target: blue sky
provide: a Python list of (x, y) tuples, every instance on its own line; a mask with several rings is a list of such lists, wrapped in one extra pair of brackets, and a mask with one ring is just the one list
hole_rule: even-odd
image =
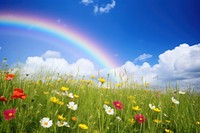
[[(12, 13), (23, 12), (46, 18), (57, 21), (63, 24), (70, 24), (77, 29), (89, 37), (101, 42), (104, 48), (108, 50), (113, 58), (119, 61), (119, 67), (124, 65), (128, 61), (132, 62), (135, 65), (141, 67), (145, 60), (152, 67), (155, 65), (160, 64), (160, 55), (165, 53), (166, 51), (174, 49), (185, 42), (188, 46), (188, 49), (200, 43), (200, 7), (199, 9), (200, 1), (198, 0), (141, 0), (131, 0), (129, 1), (119, 0), (47, 0), (0, 0), (0, 12), (8, 12)], [(21, 52), (20, 61), (25, 62), (27, 57), (40, 56), (48, 50), (58, 51), (65, 58), (65, 51), (56, 47), (44, 46), (40, 48), (32, 43), (24, 45), (18, 43), (19, 47), (13, 46), (19, 41), (17, 37), (10, 36), (11, 41), (13, 37), (15, 43), (8, 41), (8, 36), (5, 37), (3, 31), (0, 30), (0, 46), (1, 48), (0, 53), (1, 59), (6, 56), (9, 60), (11, 64), (18, 60), (13, 53), (17, 53), (14, 51), (27, 51), (25, 52)], [(66, 56), (67, 60), (71, 63), (79, 58), (79, 56), (74, 56), (74, 60)], [(197, 63), (197, 69), (200, 64)], [(199, 46), (198, 46), (194, 48), (199, 49)], [(40, 41), (34, 40), (38, 43)], [(95, 12), (95, 6), (97, 10)], [(199, 56), (198, 52), (196, 56)]]

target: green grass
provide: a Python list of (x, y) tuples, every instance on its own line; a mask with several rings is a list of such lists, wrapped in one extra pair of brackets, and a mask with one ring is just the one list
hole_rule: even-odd
[[(64, 132), (75, 133), (83, 132), (94, 133), (159, 133), (166, 132), (165, 129), (169, 129), (176, 133), (198, 133), (200, 130), (200, 125), (195, 122), (200, 122), (200, 94), (194, 91), (189, 91), (183, 95), (174, 92), (174, 88), (169, 88), (159, 92), (159, 88), (155, 89), (148, 88), (143, 85), (138, 85), (134, 83), (129, 84), (125, 83), (120, 87), (113, 85), (108, 89), (104, 87), (98, 87), (96, 82), (99, 77), (92, 79), (92, 82), (85, 79), (75, 79), (70, 76), (59, 77), (59, 80), (51, 80), (51, 78), (46, 78), (46, 82), (42, 82), (40, 79), (36, 80), (28, 80), (28, 76), (22, 79), (16, 74), (15, 78), (10, 81), (4, 79), (6, 73), (1, 70), (0, 77), (0, 96), (5, 96), (9, 102), (0, 101), (0, 129), (1, 133), (49, 133), (47, 132), (56, 133)], [(15, 88), (21, 88), (27, 96), (26, 99), (15, 99), (9, 100)], [(4, 120), (3, 110), (15, 108), (17, 109), (17, 111), (14, 118), (8, 121)], [(48, 117), (53, 121), (53, 125), (49, 128), (45, 128), (41, 126), (39, 121), (44, 117)], [(63, 115), (71, 127), (57, 127), (58, 115)], [(61, 94), (63, 92), (60, 87), (66, 87), (70, 89), (67, 91), (77, 95), (80, 97), (73, 99)], [(145, 123), (139, 124), (136, 119), (134, 123), (130, 121), (134, 118), (135, 114), (143, 114), (146, 119)], [(66, 106), (71, 100), (78, 104), (78, 109), (74, 111), (70, 109)], [(103, 107), (106, 102), (108, 106), (114, 109), (114, 115), (108, 115)], [(124, 105), (123, 109), (119, 110), (114, 107), (113, 101), (121, 101)], [(62, 105), (50, 101), (50, 97), (55, 97), (65, 103)], [(154, 111), (149, 108), (150, 103), (162, 110), (159, 113)], [(181, 104), (173, 104), (170, 97), (176, 98)], [(84, 124), (88, 126), (87, 130), (82, 129), (77, 125)], [(134, 106), (139, 106), (142, 110), (136, 111), (131, 108)], [(161, 123), (156, 123), (152, 121), (156, 119), (161, 120)], [(72, 121), (72, 117), (77, 117), (76, 121)], [(117, 119), (119, 116), (121, 120)]]

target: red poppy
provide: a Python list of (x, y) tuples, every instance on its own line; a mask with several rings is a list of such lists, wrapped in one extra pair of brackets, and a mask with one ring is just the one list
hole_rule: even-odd
[(135, 119), (140, 123), (144, 123), (146, 120), (146, 118), (141, 114), (138, 115), (137, 113), (135, 116)]
[(4, 96), (0, 96), (0, 101), (8, 102), (7, 101), (7, 100)]
[(25, 95), (22, 89), (17, 88), (15, 89), (14, 90), (13, 95), (10, 97), (15, 99), (18, 98), (25, 99), (26, 97), (26, 93)]
[(16, 109), (8, 109), (3, 112), (3, 113), (5, 120), (9, 120), (15, 117)]
[(122, 102), (118, 101), (114, 101), (113, 103), (115, 107), (116, 108), (120, 110), (123, 109), (123, 105), (124, 106)]
[(5, 76), (5, 80), (9, 80), (8, 81), (12, 80), (15, 76), (16, 75), (12, 74), (9, 73)]

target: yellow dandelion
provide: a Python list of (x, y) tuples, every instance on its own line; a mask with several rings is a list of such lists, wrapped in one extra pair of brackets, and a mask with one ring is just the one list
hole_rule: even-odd
[(157, 113), (161, 112), (161, 110), (157, 108), (152, 109), (156, 112), (159, 112)]
[(99, 82), (103, 83), (102, 84), (106, 82), (106, 80), (105, 79), (101, 77), (100, 79), (99, 77)]
[(64, 105), (64, 102), (60, 101), (55, 102), (60, 105)]
[(175, 133), (173, 131), (169, 129), (165, 129), (165, 132), (168, 133)]
[(62, 116), (64, 115), (58, 115), (58, 119), (63, 121), (67, 119)]
[(75, 94), (74, 93), (74, 98), (79, 98), (79, 95)]
[(88, 128), (88, 126), (84, 124), (79, 124), (79, 127), (82, 129), (87, 130)]
[(109, 105), (111, 103), (108, 101), (104, 101), (104, 104)]
[(56, 103), (60, 100), (59, 99), (55, 97), (51, 97), (50, 100), (51, 102)]
[(138, 107), (140, 106), (133, 106), (132, 109), (136, 111), (138, 111), (142, 109)]
[(70, 89), (66, 87), (64, 87), (59, 88), (63, 91), (68, 91)]
[(129, 121), (133, 126), (135, 122), (135, 120), (133, 119), (129, 119)]
[(154, 118), (153, 122), (158, 124), (162, 122), (161, 120), (155, 119)]

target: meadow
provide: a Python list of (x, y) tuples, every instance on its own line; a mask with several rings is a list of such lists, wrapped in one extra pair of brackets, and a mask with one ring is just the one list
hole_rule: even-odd
[(28, 73), (24, 78), (21, 78), (18, 73), (9, 72), (5, 69), (1, 69), (0, 76), (0, 129), (1, 133), (67, 133), (166, 133), (196, 133), (200, 132), (200, 97), (199, 92), (192, 90), (181, 91), (181, 88), (167, 86), (163, 91), (158, 88), (154, 88), (146, 82), (140, 84), (133, 82), (122, 82), (110, 84), (108, 77), (91, 76), (91, 78), (79, 77), (79, 78), (67, 75), (63, 76), (57, 75), (57, 79), (53, 79), (50, 75), (45, 77), (41, 76), (34, 80), (30, 80)]

